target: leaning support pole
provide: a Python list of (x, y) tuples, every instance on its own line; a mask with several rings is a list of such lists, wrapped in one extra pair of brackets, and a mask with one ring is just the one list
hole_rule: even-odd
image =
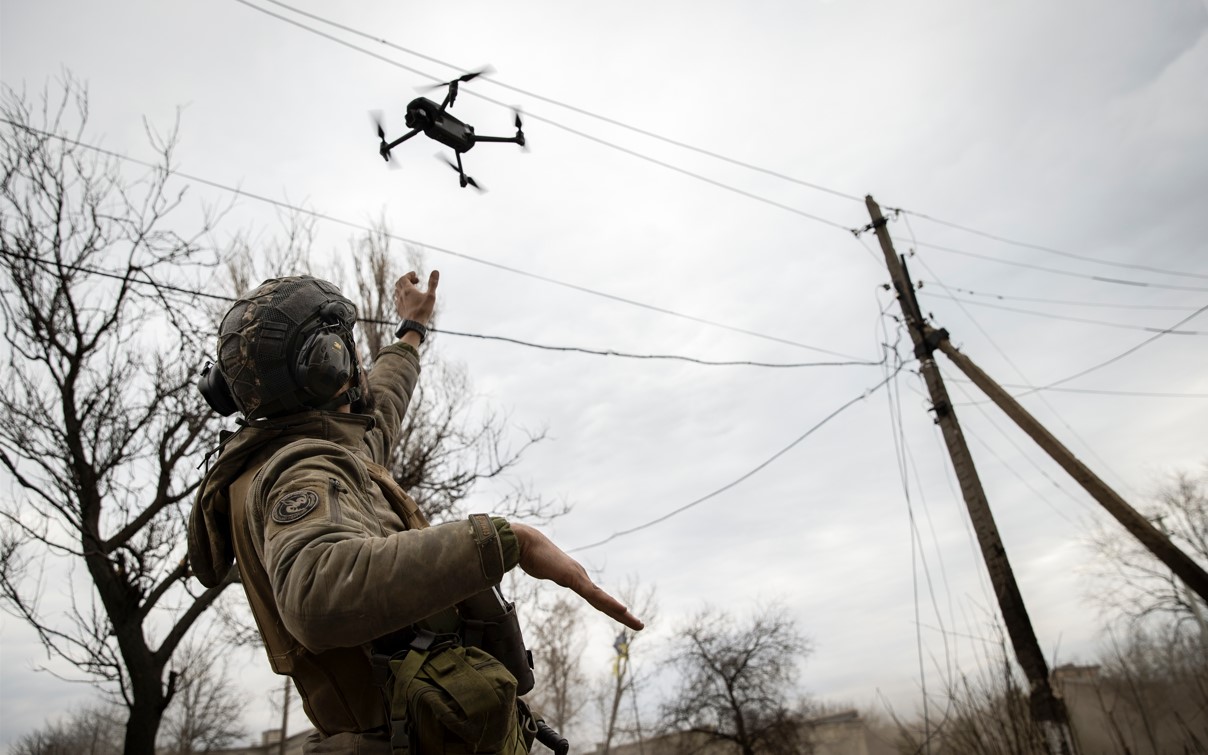
[(1078, 459), (1007, 392), (983, 371), (967, 356), (954, 347), (947, 338), (947, 334), (927, 327), (926, 332), (937, 334), (938, 347), (958, 368), (1118, 521), (1192, 590), (1208, 602), (1208, 572), (1170, 541), (1168, 537), (1136, 510)]
[(939, 338), (946, 338), (946, 332), (930, 330), (924, 323), (908, 273), (895, 251), (879, 206), (869, 195), (866, 202), (872, 221), (871, 225), (880, 243), (920, 366), (943, 437), (949, 453), (1016, 657), (1030, 683), (1030, 709), (1032, 717), (1043, 733), (1049, 755), (1072, 755), (1076, 750), (1063, 701), (1054, 694), (1050, 683), (1048, 667), (1034, 631), (970, 452), (933, 355)]

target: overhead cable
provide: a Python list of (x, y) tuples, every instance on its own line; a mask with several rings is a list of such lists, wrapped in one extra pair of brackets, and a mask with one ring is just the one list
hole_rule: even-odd
[[(429, 329), (435, 333), (446, 333), (452, 335), (513, 343), (544, 350), (582, 353), (594, 355), (644, 360), (674, 360), (712, 366), (751, 366), (769, 368), (792, 368), (846, 366), (878, 366), (883, 362), (853, 361), (795, 363), (775, 363), (741, 360), (716, 361), (683, 356), (656, 354), (636, 354), (610, 350), (600, 350), (581, 347), (546, 345), (523, 341), (508, 337), (464, 333), (434, 327)], [(394, 324), (373, 320), (379, 324)]]
[[(1035, 303), (1096, 308), (1151, 310), (1176, 311), (1192, 311), (1197, 307), (1186, 305), (1162, 304), (1145, 304), (1106, 302), (1090, 302), (1084, 301), (1022, 296), (978, 291), (949, 285), (936, 281), (934, 282), (947, 291), (971, 296), (995, 299), (1002, 301), (1021, 301)], [(969, 300), (951, 297), (955, 300), (973, 303)], [(938, 296), (937, 294), (923, 294), (927, 295)]]
[(943, 294), (937, 294), (920, 291), (920, 295), (952, 300), (963, 303), (1000, 310), (1060, 320), (1091, 324), (1122, 329), (1135, 330), (1174, 335), (1197, 336), (1208, 336), (1208, 331), (1188, 330), (1174, 330), (1156, 327), (1114, 322), (1032, 310), (961, 298)]
[(1032, 249), (1072, 259), (1108, 266), (1174, 276), (1208, 279), (1208, 273), (1202, 273), (1169, 269), (1146, 265), (1105, 260), (1087, 255), (1076, 254), (1051, 247), (1012, 239), (941, 219), (903, 208), (886, 207), (886, 210), (891, 210), (923, 219), (986, 238), (1019, 247)]
[[(1030, 381), (1022, 370), (996, 342), (962, 303), (958, 302), (960, 308), (979, 331), (981, 331), (991, 345), (1015, 371), (1025, 383)], [(1076, 439), (1083, 445), (1090, 454), (1110, 468), (1098, 453), (1058, 411), (1049, 401), (1045, 395), (1041, 394), (1039, 399), (1068, 431)], [(914, 244), (919, 244), (908, 214), (903, 220)], [(925, 258), (920, 257), (919, 261), (931, 276), (938, 281), (939, 277), (932, 269)], [(1127, 482), (1120, 480), (1127, 488)]]
[[(863, 197), (812, 182), (672, 138), (572, 104), (512, 85), (493, 77), (485, 76), (481, 79), (509, 91), (568, 110), (661, 142), (797, 185), (853, 201), (864, 202)], [(886, 207), (887, 210), (893, 210), (1003, 243), (1103, 265), (1173, 275), (1208, 279), (1208, 274), (1181, 271), (1136, 264), (1116, 262), (1068, 252), (1044, 245), (1016, 240), (904, 208)], [(262, 0), (299, 15), (423, 60), (456, 70), (466, 70), (462, 67), (320, 15), (303, 10), (280, 0)], [(322, 33), (243, 0), (236, 1), (317, 34)], [(400, 68), (437, 80), (431, 74), (398, 64)], [(570, 129), (565, 130), (610, 146), (617, 146)], [(498, 105), (502, 103), (469, 91), (465, 93)], [(560, 124), (544, 119), (536, 118), (556, 127), (566, 128)], [(680, 170), (674, 166), (658, 163), (675, 170)], [(343, 44), (342, 40), (326, 37)], [(397, 61), (383, 59), (393, 64)], [(634, 154), (643, 159), (647, 157)]]
[[(1044, 387), (1026, 384), (1014, 383), (999, 383), (1002, 387), (1014, 390), (1026, 390), (1030, 392), (1034, 392), (1042, 390), (1063, 393), (1152, 398), (1199, 399), (1208, 399), (1208, 393), (1144, 391), (1058, 387)], [(948, 382), (972, 384), (968, 379), (955, 377), (944, 377)], [(974, 403), (987, 403), (985, 400)], [(1025, 394), (1013, 394), (1017, 397)]]
[[(853, 361), (875, 362), (850, 355), (688, 314), (593, 289), (495, 262), (471, 255), (394, 234), (383, 234), (393, 240), (413, 245), (499, 270), (628, 305), (762, 339)], [(365, 232), (378, 233), (379, 229), (261, 195), (182, 171), (173, 169), (172, 175), (190, 181), (215, 188), (297, 213)], [(33, 128), (1, 117), (0, 122), (124, 161), (154, 170), (162, 170), (163, 166), (128, 156), (74, 139)]]
[[(525, 110), (525, 118), (544, 123), (580, 137), (692, 178), (846, 232), (852, 232), (848, 226), (753, 193), (616, 144)], [(441, 78), (396, 61), (282, 15), (256, 5), (246, 0), (234, 0), (239, 3), (336, 43), (400, 68), (436, 81)], [(498, 106), (510, 108), (508, 104), (473, 91), (461, 90), (460, 94), (469, 95)]]
[(723, 493), (750, 478), (767, 467), (776, 460), (798, 445), (834, 418), (855, 404), (866, 399), (884, 386), (903, 369), (904, 364), (899, 366), (886, 378), (840, 406), (787, 445), (747, 472), (713, 491), (656, 518), (631, 528), (615, 532), (601, 540), (569, 549), (568, 553), (586, 550), (600, 546), (627, 535), (655, 526)]
[[(1177, 290), (1201, 292), (1208, 292), (1208, 287), (1189, 286), (1142, 281), (1131, 279), (1115, 278), (1052, 268), (1034, 264), (966, 251), (961, 249), (924, 242), (916, 242), (918, 247), (930, 249), (993, 262), (1000, 264), (1046, 272), (1052, 274), (1091, 280), (1103, 283), (1170, 290)], [(902, 239), (894, 239), (904, 242)]]
[[(863, 197), (811, 182), (697, 146), (489, 77), (482, 79), (499, 87), (689, 151), (791, 183), (853, 201), (864, 202)], [(1174, 270), (1132, 263), (1117, 262), (1069, 252), (1043, 245), (1016, 240), (904, 208), (886, 206), (887, 210), (903, 213), (1003, 243), (1103, 265), (1170, 275), (1208, 279), (1208, 274)], [(828, 220), (764, 198), (627, 149), (545, 118), (533, 115), (534, 119), (689, 176), (835, 227), (852, 230)], [(463, 67), (393, 42), (385, 38), (355, 28), (277, 0), (263, 0), (299, 15), (412, 56), (456, 70), (465, 70)], [(359, 47), (244, 0), (235, 0), (241, 4), (335, 42), (437, 82), (440, 78)], [(468, 95), (505, 107), (505, 103), (468, 90)]]
[[(540, 344), (509, 337), (456, 331), (432, 326), (428, 331), (459, 337), (498, 341), (543, 350), (583, 353), (593, 355), (643, 360), (674, 360), (710, 366), (747, 366), (767, 368), (796, 368), (852, 366), (879, 366), (881, 362), (852, 361), (834, 362), (782, 363), (742, 360), (708, 360), (679, 355), (653, 354), (637, 354), (611, 350), (600, 350), (581, 347)], [(89, 266), (65, 263), (11, 251), (6, 249), (0, 249), (0, 257), (23, 260), (36, 264), (113, 279), (196, 297), (232, 303), (237, 297), (215, 294), (167, 283), (157, 280), (144, 270), (134, 267), (126, 274), (101, 269)], [(359, 322), (378, 325), (394, 326), (396, 322), (363, 317)], [(132, 272), (141, 273), (145, 279), (129, 277)]]
[[(1035, 470), (1037, 474), (1045, 479), (1083, 510), (1093, 516), (1095, 512), (1088, 502), (1076, 496), (1054, 478), (1026, 452), (1011, 434), (1005, 431), (985, 407), (980, 404), (973, 404), (986, 422), (1014, 448), (1018, 455), (1030, 464)], [(1018, 472), (1000, 456), (988, 442), (978, 436), (966, 427), (961, 428), (977, 441), (1009, 471), (1057, 514), (1071, 524), (1076, 526), (1080, 524), (1069, 517), (1052, 503), (1040, 490), (1035, 489), (1027, 478)], [(957, 388), (969, 402), (974, 399), (963, 385), (968, 381), (959, 381)], [(951, 381), (950, 377), (944, 374), (945, 381)]]
[[(483, 80), (502, 88), (600, 121), (668, 144), (792, 183), (853, 201), (862, 202), (864, 198), (810, 182), (674, 139), (574, 105), (508, 84), (490, 76), (484, 76)], [(300, 15), (430, 62), (457, 70), (465, 69), (454, 64), (392, 42), (388, 40), (303, 10), (278, 0), (262, 0), (289, 10)]]
[(1045, 391), (1092, 373), (1121, 360), (1159, 339), (1168, 333), (1173, 332), (1182, 325), (1207, 311), (1208, 311), (1208, 303), (1194, 312), (1173, 325), (1169, 328), (1150, 337), (1123, 352), (1093, 366), (1061, 379), (1019, 394), (1015, 398), (1040, 391)]

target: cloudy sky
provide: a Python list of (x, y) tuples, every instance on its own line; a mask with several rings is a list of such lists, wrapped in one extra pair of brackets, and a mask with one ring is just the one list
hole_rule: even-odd
[[(135, 159), (152, 159), (143, 120), (165, 129), (180, 112), (179, 167), (197, 201), (232, 201), (220, 185), (244, 190), (217, 241), (242, 229), (262, 241), (279, 231), (279, 208), (250, 194), (319, 212), (315, 265), (346, 258), (355, 229), (382, 215), (398, 237), (426, 248), (426, 264), (442, 270), (440, 327), (453, 331), (591, 350), (755, 363), (881, 362), (885, 343), (903, 342), (875, 238), (850, 233), (869, 222), (862, 196), (905, 211), (889, 228), (922, 285), (921, 305), (967, 354), (1016, 393), (1062, 380), (1153, 340), (1124, 359), (1022, 400), (1060, 439), (1131, 501), (1140, 503), (1166, 472), (1202, 465), (1208, 413), (1208, 317), (1191, 318), (1174, 333), (1153, 337), (1208, 304), (1204, 211), (1208, 186), (1208, 8), (1202, 0), (960, 2), (863, 0), (735, 2), (356, 3), (253, 0), (95, 3), (63, 0), (0, 0), (0, 83), (33, 94), (67, 70), (89, 83), (91, 115), (85, 140)], [(707, 498), (663, 522), (576, 553), (612, 587), (633, 576), (659, 591), (659, 621), (650, 629), (652, 646), (706, 601), (742, 614), (773, 600), (787, 605), (817, 649), (803, 668), (802, 689), (824, 699), (913, 711), (920, 683), (938, 684), (937, 658), (973, 669), (996, 612), (920, 379), (910, 364), (887, 386), (885, 364), (770, 368), (560, 352), (446, 333), (435, 340), (442, 358), (465, 365), (478, 402), (549, 438), (526, 454), (513, 479), (575, 507), (549, 530), (567, 549), (589, 545)], [(1092, 501), (941, 360), (1041, 644), (1053, 663), (1091, 658), (1105, 623), (1090, 599), (1088, 534), (1109, 523)], [(379, 159), (368, 111), (379, 110), (393, 135), (418, 87), (488, 63), (495, 73), (464, 86), (454, 112), (484, 134), (511, 135), (512, 106), (522, 108), (531, 150), (484, 144), (466, 155), (466, 169), (488, 192), (462, 189), (423, 136), (398, 148), (394, 171)], [(45, 661), (27, 630), (1, 616), (0, 746), (87, 696), (85, 689), (33, 670)], [(249, 730), (271, 726), (265, 689), (276, 686), (258, 657), (248, 656)], [(601, 622), (586, 657), (604, 670), (610, 641)], [(500, 490), (481, 490), (473, 507), (489, 510)], [(797, 443), (836, 409), (865, 396)]]

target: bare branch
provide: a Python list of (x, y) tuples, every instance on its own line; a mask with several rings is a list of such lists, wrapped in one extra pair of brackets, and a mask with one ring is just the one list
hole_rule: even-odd
[[(72, 664), (84, 677), (119, 697), (128, 710), (125, 752), (152, 755), (160, 719), (177, 688), (177, 678), (167, 666), (175, 649), (222, 588), (191, 597), (184, 585), (182, 504), (199, 484), (188, 464), (215, 435), (211, 413), (194, 390), (188, 365), (201, 362), (197, 326), (207, 312), (198, 296), (168, 282), (184, 271), (211, 267), (218, 261), (196, 241), (211, 231), (209, 212), (195, 235), (185, 237), (172, 228), (186, 192), (170, 190), (177, 126), (161, 136), (148, 126), (148, 138), (162, 158), (158, 166), (139, 176), (80, 144), (87, 117), (87, 92), (68, 75), (59, 98), (43, 92), (40, 111), (13, 89), (0, 84), (0, 115), (10, 124), (0, 131), (0, 304), (6, 357), (0, 363), (0, 466), (27, 498), (17, 508), (0, 510), (7, 532), (1, 549), (0, 604), (34, 628), (47, 652)], [(38, 611), (39, 587), (18, 548), (26, 546), (48, 559), (70, 559), (82, 564), (91, 584), (87, 597), (70, 592), (70, 607), (52, 616)], [(150, 647), (150, 635), (165, 632), (158, 648)]]

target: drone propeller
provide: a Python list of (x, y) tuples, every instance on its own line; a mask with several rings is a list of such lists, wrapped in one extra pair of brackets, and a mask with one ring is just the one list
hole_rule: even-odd
[(443, 87), (450, 86), (457, 83), (468, 82), (481, 75), (493, 73), (494, 69), (490, 66), (486, 66), (478, 70), (468, 73), (449, 81), (418, 88), (421, 91), (429, 91)]
[[(378, 110), (370, 110), (369, 114), (371, 121), (375, 127), (377, 135), (383, 147), (386, 145), (386, 134), (383, 123), (382, 111)], [(388, 160), (388, 153), (383, 156)]]
[(521, 113), (519, 107), (515, 107), (514, 112), (515, 116), (514, 123), (516, 130), (516, 134), (518, 142), (524, 152), (528, 152), (529, 150), (526, 140), (524, 133), (523, 135)]
[(462, 188), (467, 185), (471, 186), (480, 192), (485, 192), (486, 190), (480, 186), (473, 178), (465, 174), (463, 170), (459, 168), (456, 164), (443, 155), (438, 154), (437, 156), (459, 174)]
[(386, 134), (383, 123), (381, 110), (374, 110), (369, 113), (372, 122), (376, 128), (376, 133), (380, 141), (379, 151), (382, 157), (391, 169), (398, 169), (398, 164), (392, 161), (390, 153), (387, 148)]

